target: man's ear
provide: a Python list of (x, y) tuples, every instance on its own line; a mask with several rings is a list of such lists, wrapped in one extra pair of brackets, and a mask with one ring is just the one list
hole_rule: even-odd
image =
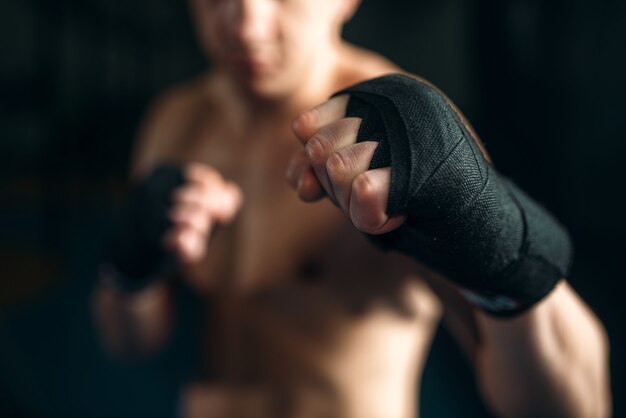
[(361, 0), (341, 0), (341, 6), (342, 10), (341, 11), (342, 23), (347, 23), (351, 19), (358, 9), (361, 3)]

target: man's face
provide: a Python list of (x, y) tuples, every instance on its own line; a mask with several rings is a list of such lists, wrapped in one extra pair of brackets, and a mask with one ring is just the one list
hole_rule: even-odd
[(190, 0), (192, 12), (203, 49), (211, 57), (218, 68), (233, 78), (239, 86), (249, 93), (259, 97), (270, 98), (284, 97), (292, 92), (310, 73), (328, 53), (330, 41), (338, 36), (345, 13), (341, 3), (346, 0)]

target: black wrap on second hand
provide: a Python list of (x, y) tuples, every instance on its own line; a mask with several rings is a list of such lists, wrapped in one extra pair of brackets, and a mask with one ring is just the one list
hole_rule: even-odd
[(407, 221), (400, 228), (385, 234), (368, 236), (379, 246), (405, 253), (441, 272), (460, 286), (460, 290), (470, 302), (495, 315), (510, 316), (524, 311), (547, 295), (561, 278), (568, 277), (572, 260), (572, 246), (566, 230), (544, 209), (530, 198), (511, 181), (499, 173), (485, 158), (475, 138), (451, 104), (438, 90), (426, 83), (401, 74), (392, 74), (361, 83), (336, 93), (350, 95), (346, 116), (362, 118), (357, 141), (374, 140), (379, 143), (369, 168), (391, 167), (391, 184), (388, 200), (388, 214), (407, 213)]
[(175, 165), (160, 165), (147, 178), (131, 188), (124, 205), (115, 218), (107, 241), (103, 257), (104, 267), (115, 279), (117, 285), (128, 291), (140, 290), (174, 270), (175, 260), (163, 247), (163, 236), (172, 225), (168, 215), (172, 204), (172, 192), (185, 183), (182, 167)]

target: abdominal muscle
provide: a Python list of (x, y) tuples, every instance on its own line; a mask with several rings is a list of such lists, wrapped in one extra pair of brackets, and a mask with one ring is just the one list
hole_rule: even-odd
[(206, 351), (216, 376), (190, 384), (181, 392), (180, 415), (184, 417), (227, 418), (281, 418), (335, 417), (350, 418), (407, 418), (416, 416), (421, 371), (440, 315), (440, 307), (430, 290), (419, 280), (402, 282), (387, 295), (346, 295), (346, 290), (335, 286), (331, 279), (312, 283), (296, 282), (274, 286), (247, 296), (240, 296), (223, 299), (217, 309), (212, 309), (212, 335), (207, 336), (211, 344)]

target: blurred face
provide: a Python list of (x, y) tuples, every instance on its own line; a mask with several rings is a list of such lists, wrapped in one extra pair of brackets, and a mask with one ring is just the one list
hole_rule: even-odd
[(190, 0), (192, 13), (203, 50), (214, 60), (218, 70), (234, 78), (238, 86), (250, 94), (266, 98), (278, 98), (292, 93), (300, 84), (309, 80), (312, 73), (319, 70), (338, 38), (345, 15), (345, 0)]

